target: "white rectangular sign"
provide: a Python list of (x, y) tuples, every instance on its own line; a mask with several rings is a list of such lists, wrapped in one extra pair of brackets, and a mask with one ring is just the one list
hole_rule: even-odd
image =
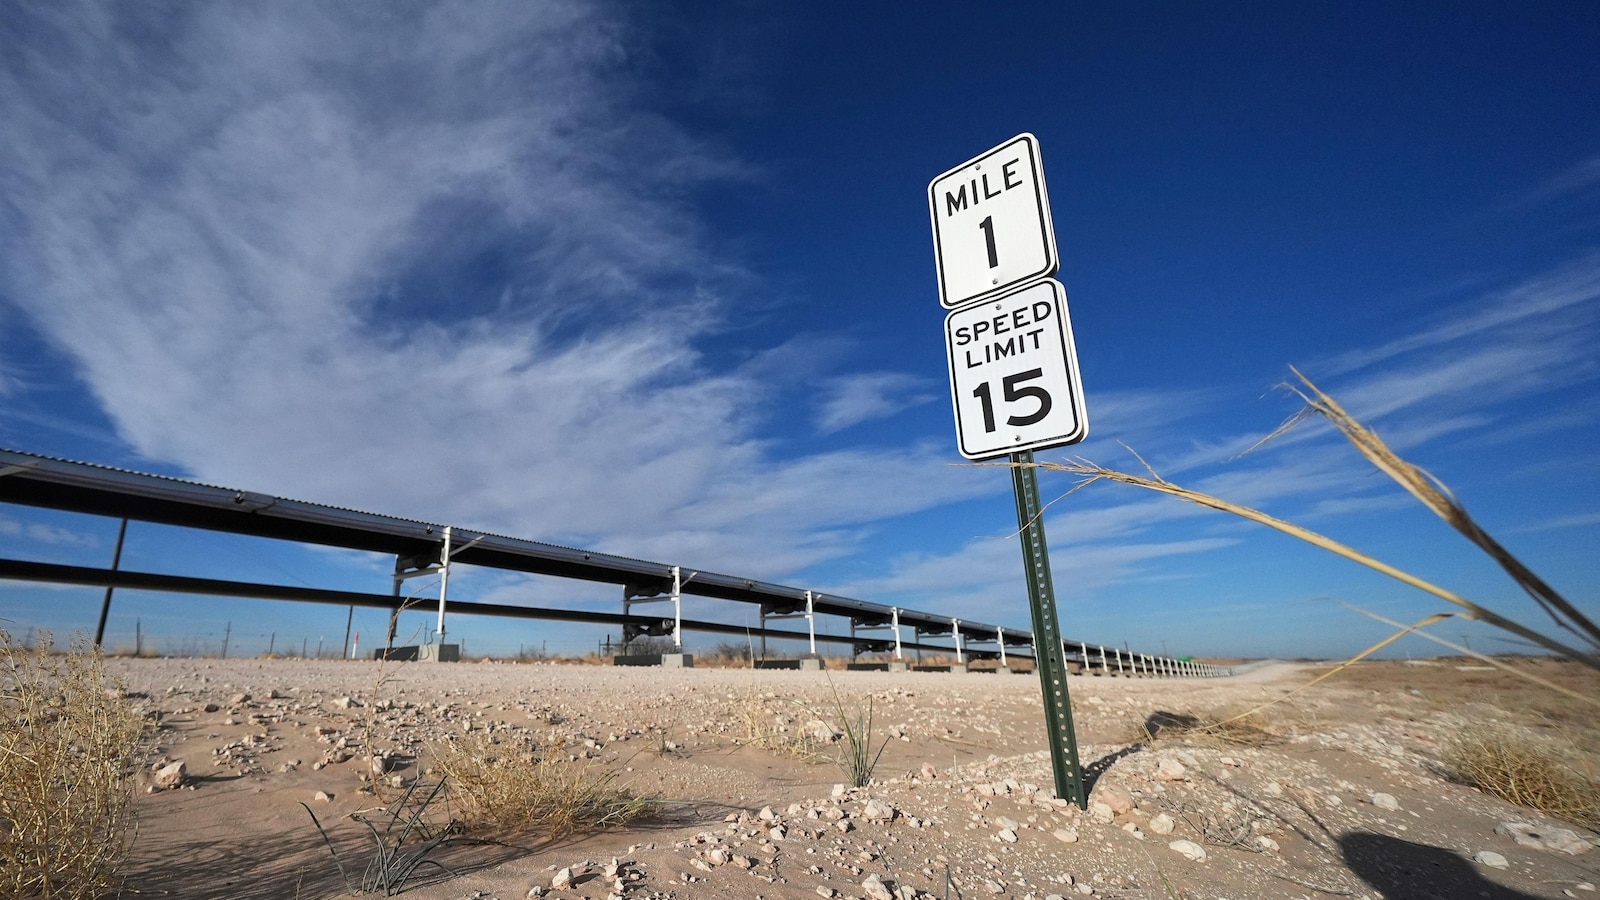
[(1061, 446), (1082, 441), (1087, 434), (1088, 424), (1064, 290), (1053, 278), (952, 312), (946, 316), (947, 350), (959, 450), (965, 458), (981, 460), (1021, 451)]
[(929, 200), (942, 305), (952, 309), (1056, 273), (1059, 263), (1038, 144), (1033, 134), (1024, 133), (938, 176), (929, 184)]

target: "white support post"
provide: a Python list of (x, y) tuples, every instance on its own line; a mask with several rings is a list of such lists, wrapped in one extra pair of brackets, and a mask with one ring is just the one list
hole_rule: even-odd
[(952, 618), (952, 627), (958, 664), (965, 665), (964, 654), (964, 645), (959, 626), (959, 619)]
[(1005, 645), (1004, 631), (1002, 627), (997, 627), (997, 642), (999, 647), (1001, 668), (1008, 668)]
[(1119, 675), (1124, 675), (1126, 672), (1123, 664), (1122, 651), (1117, 648), (1113, 648), (1114, 656), (1117, 666)]
[(1102, 666), (1102, 670), (1108, 677), (1110, 674), (1106, 654), (1103, 646), (1099, 646), (1099, 651), (1100, 659)]
[(812, 591), (806, 590), (806, 616), (810, 645), (810, 654), (813, 658), (817, 656), (814, 622), (814, 596)]
[(895, 661), (902, 661), (902, 643), (899, 619), (899, 612), (897, 607), (891, 609), (892, 624), (895, 636)]
[(1089, 656), (1086, 643), (1080, 641), (1080, 647), (1082, 662), (1082, 674), (1086, 676), (1089, 674)]
[(445, 613), (449, 579), (452, 536), (452, 527), (447, 525), (444, 530), (444, 537), (443, 550), (440, 557), (441, 571), (441, 580), (437, 627), (437, 632), (440, 645), (444, 643), (445, 629)]
[(673, 641), (676, 653), (683, 653), (682, 634), (681, 593), (681, 571), (679, 566), (673, 565), (672, 570), (673, 585), (672, 598), (674, 614)]

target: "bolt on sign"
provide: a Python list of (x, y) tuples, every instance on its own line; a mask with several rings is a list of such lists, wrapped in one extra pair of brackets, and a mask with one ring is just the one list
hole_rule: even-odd
[(936, 177), (929, 186), (929, 199), (942, 305), (951, 308), (1053, 275), (1059, 263), (1036, 137), (1025, 133)]

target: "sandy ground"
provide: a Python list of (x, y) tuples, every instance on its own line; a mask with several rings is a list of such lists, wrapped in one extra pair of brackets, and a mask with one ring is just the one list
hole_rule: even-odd
[[(424, 865), (403, 892), (419, 900), (557, 898), (1034, 898), (1086, 896), (1140, 898), (1444, 898), (1597, 897), (1600, 860), (1593, 833), (1450, 782), (1439, 760), (1448, 736), (1503, 720), (1539, 727), (1593, 724), (1594, 717), (1486, 666), (1445, 663), (1366, 663), (1268, 709), (1269, 742), (1239, 746), (1173, 736), (1140, 741), (1140, 725), (1236, 712), (1286, 694), (1325, 669), (1276, 663), (1227, 679), (1173, 680), (1073, 677), (1070, 684), (1084, 767), (1093, 780), (1090, 812), (1054, 799), (1036, 676), (985, 674), (638, 669), (568, 665), (457, 664), (167, 659), (109, 661), (133, 698), (159, 726), (149, 764), (183, 760), (186, 786), (139, 795), (140, 828), (127, 887), (141, 896), (263, 898), (340, 896), (349, 893), (303, 803), (312, 808), (348, 861), (358, 868), (372, 855), (372, 838), (351, 814), (377, 809), (400, 793), (388, 780), (428, 779), (427, 742), (451, 733), (564, 738), (566, 750), (619, 771), (631, 789), (664, 801), (655, 820), (599, 834), (561, 838), (498, 835), (505, 843), (449, 842), (432, 855), (460, 875)], [(885, 749), (870, 787), (847, 791), (827, 748), (808, 756), (782, 747), (813, 720), (836, 723), (838, 709), (865, 711)], [(1540, 670), (1594, 693), (1600, 684), (1566, 666), (1543, 662)], [(370, 751), (388, 753), (392, 768), (372, 791)], [(565, 868), (573, 883), (552, 890)]]

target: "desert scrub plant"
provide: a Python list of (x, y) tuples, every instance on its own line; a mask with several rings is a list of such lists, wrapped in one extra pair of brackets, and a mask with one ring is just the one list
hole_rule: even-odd
[(141, 748), (141, 720), (125, 701), (122, 685), (106, 675), (100, 655), (85, 643), (75, 643), (67, 654), (53, 654), (50, 636), (42, 634), (31, 651), (20, 646), (0, 628), (0, 894), (8, 897), (85, 898), (113, 892), (132, 839), (134, 775)]
[(486, 734), (469, 733), (455, 739), (428, 744), (428, 754), (435, 768), (449, 779), (467, 827), (517, 833), (537, 833), (554, 837), (577, 831), (625, 825), (644, 816), (654, 805), (650, 799), (637, 795), (619, 782), (618, 773), (592, 761), (571, 758), (565, 751), (564, 740), (558, 738), (541, 746), (525, 737), (497, 738)]
[(865, 709), (846, 709), (835, 685), (833, 691), (834, 706), (843, 740), (837, 745), (838, 764), (852, 787), (865, 787), (870, 781), (889, 739), (885, 738), (874, 751), (872, 747), (873, 715), (873, 698), (869, 695)]
[(1453, 779), (1512, 803), (1537, 810), (1592, 829), (1600, 829), (1600, 782), (1593, 757), (1574, 744), (1541, 736), (1516, 726), (1475, 724), (1463, 727), (1448, 739), (1444, 748), (1444, 761)]
[(352, 881), (330, 836), (309, 805), (301, 802), (333, 858), (336, 866), (352, 894), (381, 892), (383, 896), (392, 896), (401, 892), (409, 880), (424, 866), (432, 866), (450, 877), (459, 874), (429, 856), (456, 835), (457, 828), (446, 810), (442, 823), (429, 813), (436, 802), (441, 801), (448, 807), (445, 780), (430, 783), (414, 782), (398, 798), (374, 811), (362, 811), (351, 815), (352, 819), (367, 828), (374, 843), (374, 851), (366, 866), (359, 886)]

